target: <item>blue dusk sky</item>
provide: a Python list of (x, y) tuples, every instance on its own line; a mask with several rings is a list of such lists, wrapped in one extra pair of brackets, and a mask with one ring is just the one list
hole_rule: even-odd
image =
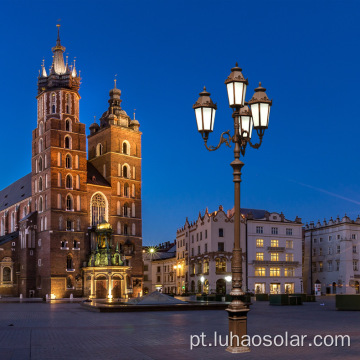
[(289, 220), (299, 216), (305, 222), (348, 214), (353, 220), (360, 212), (360, 181), (359, 148), (360, 114), (359, 82), (360, 68), (360, 2), (356, 1), (132, 1), (1, 1), (0, 22), (1, 44), (1, 107), (2, 129), (0, 137), (2, 171), (0, 189), (31, 171), (31, 132), (36, 126), (36, 105), (37, 77), (43, 57), (47, 68), (51, 65), (51, 47), (55, 45), (57, 20), (61, 18), (61, 39), (71, 62), (75, 56), (82, 77), (80, 119), (87, 127), (107, 109), (108, 92), (112, 88), (115, 73), (122, 93), (122, 107), (132, 117), (134, 107), (142, 130), (142, 189), (143, 243), (147, 245), (173, 240), (187, 217), (192, 221), (207, 207), (213, 212), (221, 204), (226, 209), (233, 207), (232, 150), (224, 146), (216, 152), (208, 153), (198, 132), (192, 107), (205, 84), (218, 106), (214, 131), (208, 142), (216, 146), (221, 133), (233, 127), (224, 81), (237, 61), (249, 83), (247, 101), (260, 80), (273, 102), (269, 125), (260, 150), (248, 148), (244, 161), (241, 203), (243, 207), (283, 212)]

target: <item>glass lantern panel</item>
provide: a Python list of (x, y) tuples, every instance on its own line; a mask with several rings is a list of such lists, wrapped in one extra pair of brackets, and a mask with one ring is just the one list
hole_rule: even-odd
[(270, 104), (266, 103), (261, 103), (260, 106), (260, 113), (261, 117), (260, 121), (261, 123), (261, 127), (266, 128), (268, 127), (269, 116), (270, 108)]
[(257, 103), (255, 103), (250, 105), (251, 107), (252, 116), (253, 120), (253, 124), (255, 129), (259, 127), (260, 127), (260, 119), (259, 108), (259, 104)]
[(195, 111), (196, 120), (198, 129), (198, 131), (202, 132), (201, 131), (203, 130), (202, 119), (202, 108), (196, 108)]
[(245, 96), (246, 88), (246, 84), (241, 82), (235, 82), (235, 105), (241, 106), (244, 105)]
[(227, 86), (227, 90), (228, 94), (229, 104), (230, 106), (234, 105), (234, 90), (233, 83), (228, 83)]
[(203, 113), (204, 131), (212, 131), (211, 127), (212, 123), (212, 108), (204, 107), (203, 108)]
[[(251, 116), (241, 116), (241, 124), (242, 126), (241, 133), (245, 138), (245, 136), (247, 137), (251, 138), (252, 130), (252, 120)], [(245, 133), (243, 134), (244, 131), (248, 132), (246, 134), (246, 136)]]
[(213, 131), (215, 119), (216, 110), (214, 109), (212, 109), (212, 118), (211, 127), (211, 131)]

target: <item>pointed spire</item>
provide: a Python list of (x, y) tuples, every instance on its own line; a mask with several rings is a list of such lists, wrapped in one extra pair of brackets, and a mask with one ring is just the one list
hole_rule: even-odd
[(133, 115), (133, 117), (134, 115), (133, 120), (135, 120), (135, 113), (136, 109), (134, 109)]
[(72, 77), (76, 77), (77, 75), (76, 68), (75, 63), (76, 65), (76, 58), (74, 58), (74, 62), (72, 70)]
[(39, 75), (41, 76), (39, 77), (47, 77), (47, 75), (44, 62), (45, 60), (43, 59), (41, 67), (41, 71)]
[(65, 49), (66, 48), (61, 45), (60, 36), (60, 24), (57, 24), (58, 32), (57, 40), (56, 42), (56, 46), (52, 48), (53, 54), (54, 52), (53, 63), (53, 69), (55, 74), (61, 75), (66, 73), (66, 69), (63, 56)]
[(114, 83), (114, 89), (116, 89), (116, 84), (117, 80), (116, 76), (117, 78), (117, 74), (115, 74)]

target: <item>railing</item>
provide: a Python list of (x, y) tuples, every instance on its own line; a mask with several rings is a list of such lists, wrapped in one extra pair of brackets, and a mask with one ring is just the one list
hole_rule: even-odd
[(298, 266), (299, 264), (299, 262), (297, 261), (278, 261), (260, 260), (254, 260), (253, 263), (255, 265), (283, 265), (294, 266)]
[(281, 252), (285, 251), (285, 247), (283, 247), (269, 246), (271, 247), (267, 247), (268, 252), (269, 251), (276, 252)]

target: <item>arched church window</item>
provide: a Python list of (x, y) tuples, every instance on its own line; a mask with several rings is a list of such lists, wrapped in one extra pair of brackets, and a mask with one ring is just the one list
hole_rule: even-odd
[(129, 197), (129, 185), (126, 183), (124, 186), (124, 195), (125, 197)]
[[(66, 94), (66, 113), (69, 114), (70, 114), (71, 102), (71, 98), (70, 94)], [(69, 131), (68, 129), (67, 131)]]
[(66, 131), (70, 131), (70, 122), (71, 121), (67, 120), (65, 122), (65, 129)]
[(39, 212), (42, 212), (43, 210), (43, 200), (42, 195), (39, 199)]
[(39, 191), (42, 191), (43, 189), (43, 181), (41, 176), (39, 179)]
[(71, 196), (72, 195), (67, 195), (66, 202), (66, 210), (73, 210), (73, 200)]
[(72, 270), (73, 268), (73, 259), (71, 254), (68, 254), (67, 257), (67, 268), (68, 270)]
[(66, 136), (65, 139), (65, 148), (67, 149), (71, 149), (71, 138), (70, 136)]
[(72, 160), (71, 155), (67, 154), (66, 157), (66, 168), (71, 169), (72, 167)]
[(128, 205), (126, 203), (123, 208), (123, 215), (124, 217), (128, 217), (129, 211)]
[(56, 114), (56, 98), (55, 93), (52, 93), (51, 96), (51, 107), (53, 115), (55, 112)]
[(92, 226), (95, 226), (102, 222), (106, 220), (105, 216), (106, 212), (106, 203), (105, 199), (100, 193), (94, 195), (91, 201), (92, 222)]
[(129, 177), (129, 173), (128, 168), (125, 164), (123, 167), (123, 177), (128, 178)]
[(40, 139), (39, 142), (39, 153), (43, 151), (43, 139)]
[(40, 173), (43, 169), (43, 164), (42, 157), (40, 157), (38, 161), (38, 170)]
[(43, 122), (40, 122), (39, 127), (39, 134), (40, 136), (43, 135), (43, 131), (44, 127)]
[(101, 156), (103, 153), (103, 146), (100, 142), (98, 145), (97, 143), (96, 150), (96, 156)]
[(66, 188), (71, 189), (72, 187), (72, 176), (68, 174), (66, 177)]
[(125, 224), (124, 227), (124, 235), (128, 235), (128, 225)]

